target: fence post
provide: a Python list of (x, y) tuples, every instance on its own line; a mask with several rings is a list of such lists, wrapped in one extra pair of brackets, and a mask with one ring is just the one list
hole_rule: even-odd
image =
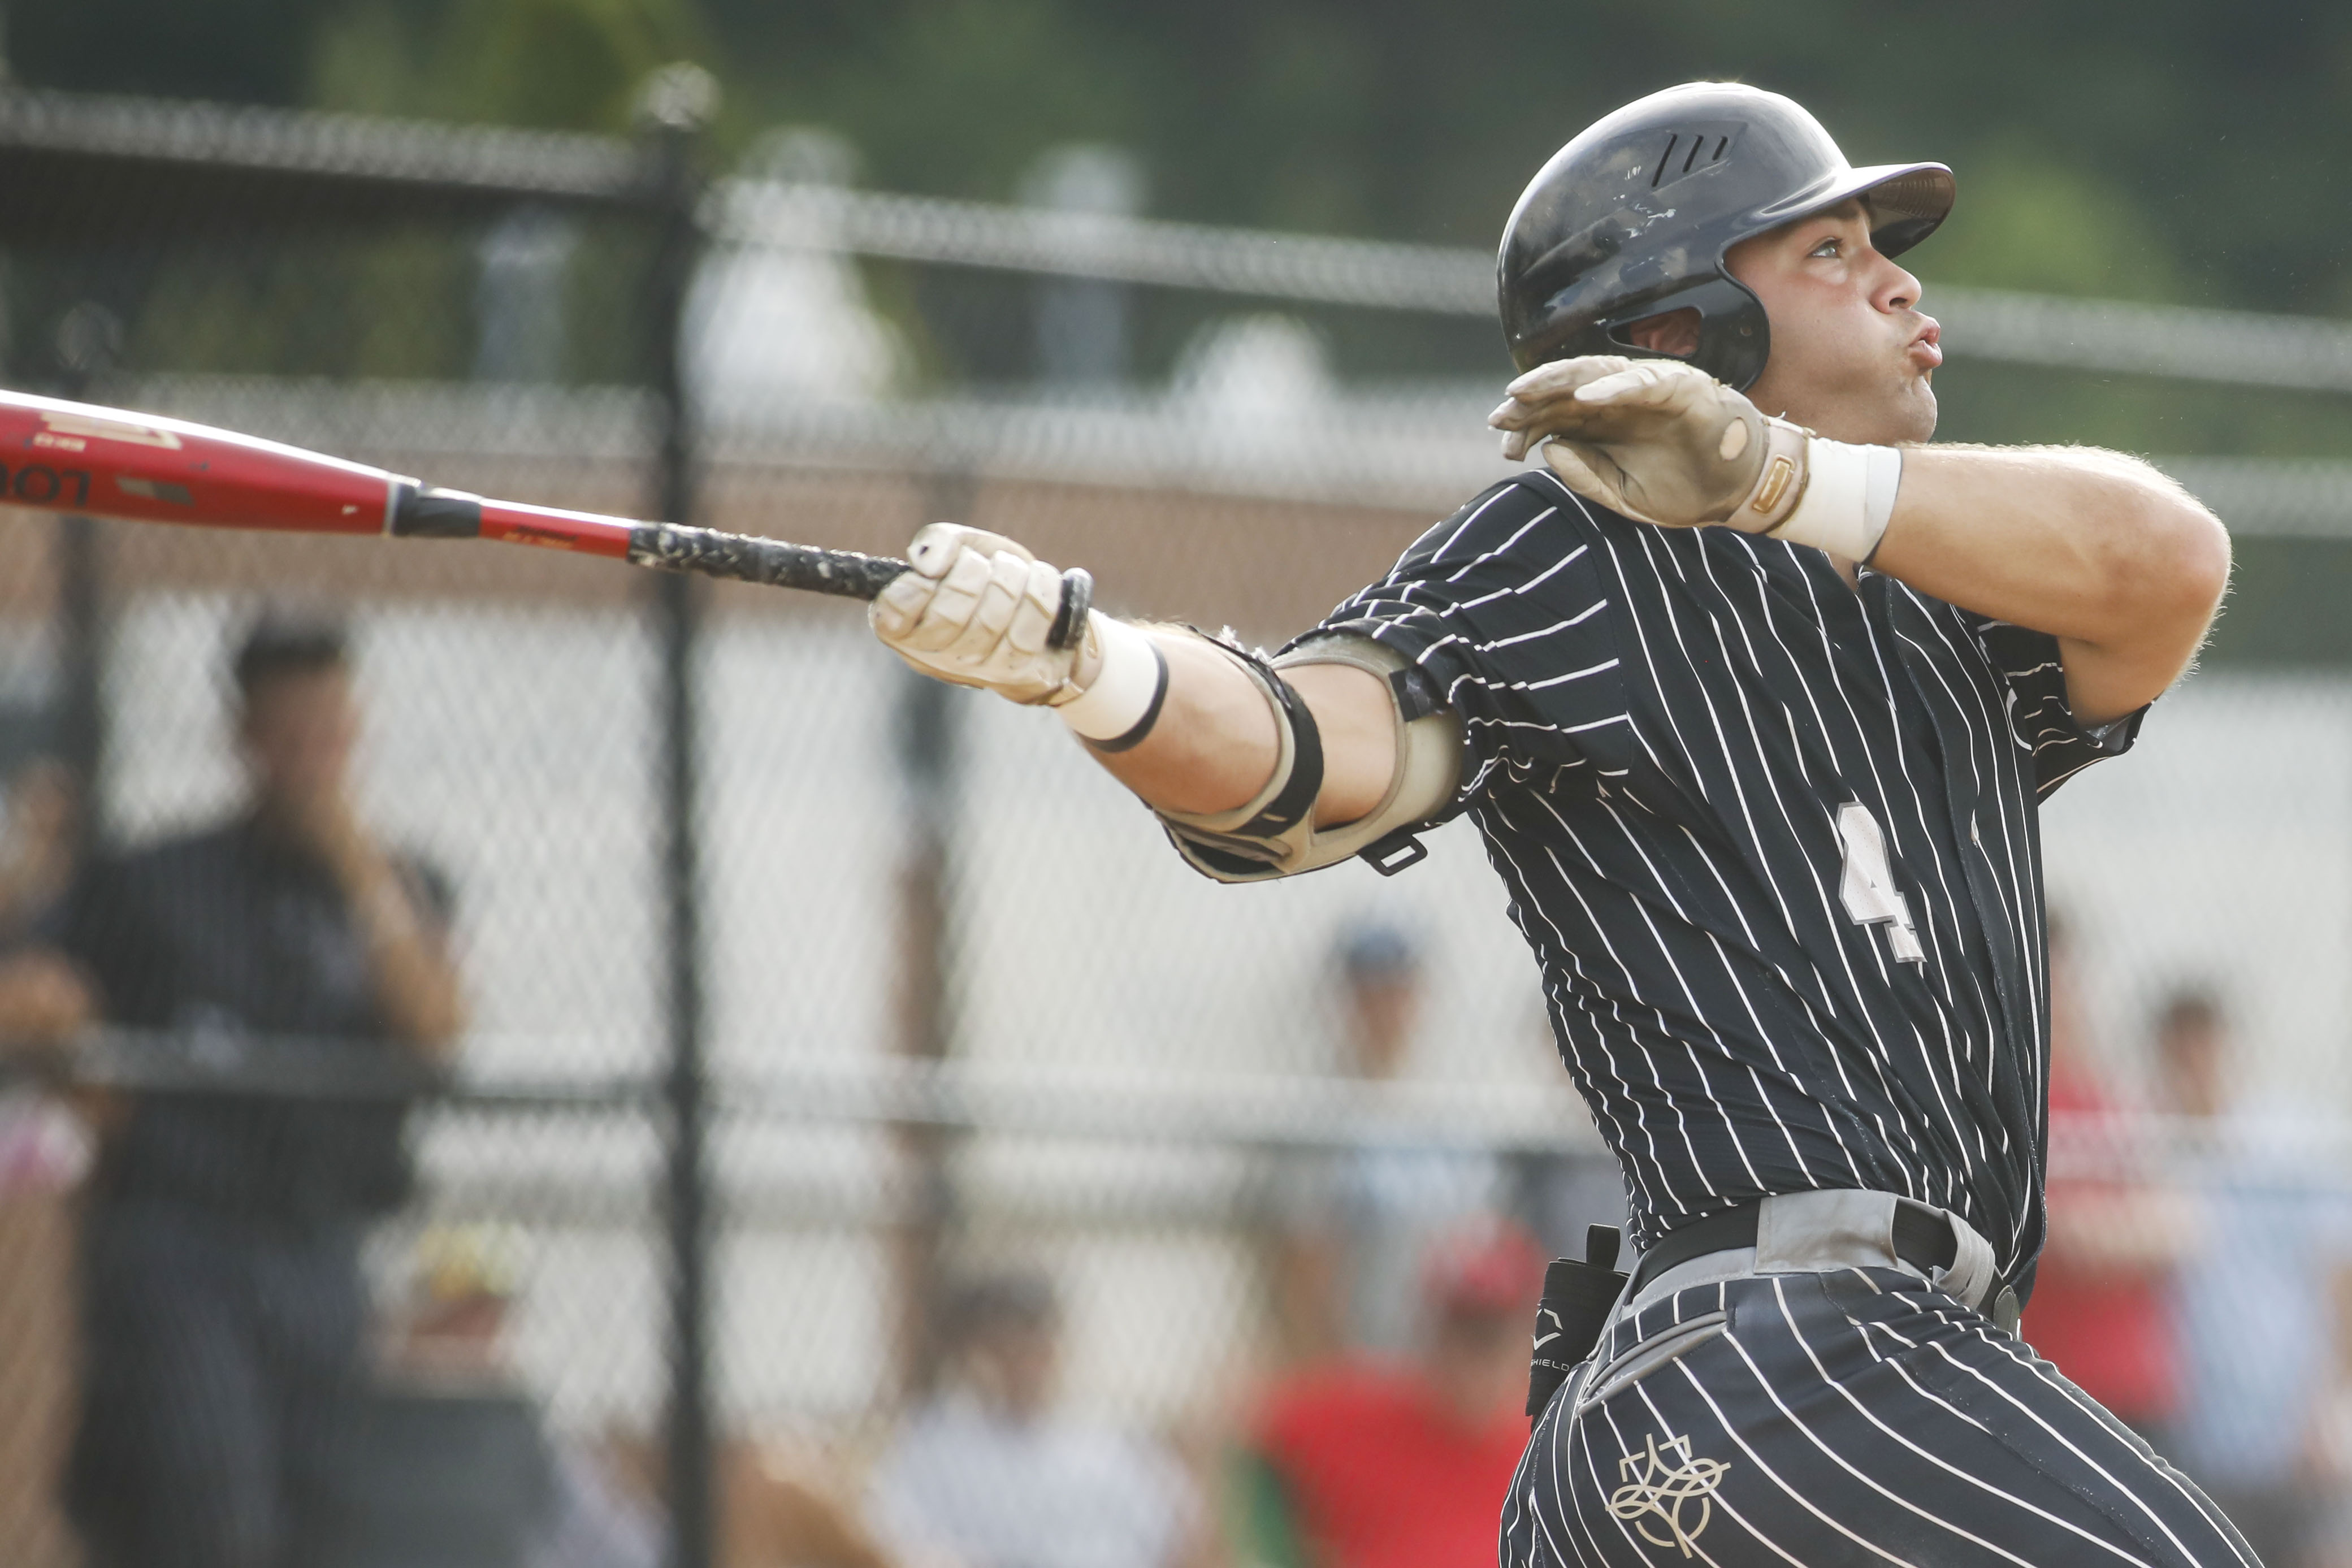
[[(53, 526), (58, 686), (54, 707), (53, 751), (70, 773), (79, 805), (74, 828), (79, 852), (86, 853), (101, 842), (106, 729), (104, 682), (104, 566), (98, 524), (86, 516), (59, 515)], [(79, 401), (87, 397), (92, 381), (113, 369), (121, 348), (121, 328), (111, 311), (86, 300), (68, 311), (58, 327), (55, 346), (61, 395)]]
[[(667, 1217), (670, 1257), (670, 1371), (665, 1475), (670, 1515), (670, 1568), (712, 1568), (719, 1559), (716, 1454), (711, 1395), (710, 1196), (706, 1152), (708, 1105), (698, 838), (698, 782), (695, 673), (702, 594), (698, 578), (663, 573), (650, 581), (661, 649), (659, 699), (668, 1018)], [(640, 105), (656, 180), (650, 194), (659, 223), (649, 299), (658, 442), (655, 472), (656, 517), (690, 522), (695, 506), (697, 441), (694, 402), (685, 374), (684, 309), (701, 245), (698, 209), (701, 190), (695, 157), (699, 133), (716, 107), (717, 84), (696, 66), (667, 67), (650, 80)]]
[[(961, 689), (909, 672), (901, 677), (895, 721), (908, 832), (900, 871), (898, 1049), (908, 1061), (928, 1067), (952, 1056), (952, 831), (961, 792), (961, 733), (965, 695)], [(949, 1129), (919, 1121), (896, 1128), (905, 1194), (896, 1216), (891, 1249), (898, 1396), (910, 1404), (930, 1394), (939, 1375), (941, 1348), (938, 1320), (959, 1208), (951, 1171), (955, 1138)], [(927, 521), (961, 521), (969, 511), (976, 489), (970, 474), (946, 468), (932, 474), (926, 487)]]

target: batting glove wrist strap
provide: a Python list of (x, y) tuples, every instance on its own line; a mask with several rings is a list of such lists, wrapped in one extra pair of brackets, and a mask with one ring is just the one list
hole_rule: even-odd
[[(1776, 498), (1786, 510), (1780, 519), (1759, 531), (1789, 542), (1811, 546), (1860, 563), (1870, 560), (1887, 527), (1901, 479), (1902, 455), (1898, 448), (1881, 446), (1853, 446), (1812, 436), (1804, 440), (1801, 464), (1790, 487), (1795, 495)], [(1766, 509), (1758, 505), (1784, 459), (1776, 442), (1753, 500), (1741, 509), (1741, 519)], [(1773, 436), (1792, 427), (1773, 420)]]
[(1129, 624), (1094, 613), (1090, 615), (1089, 637), (1096, 640), (1100, 651), (1099, 669), (1083, 690), (1054, 709), (1074, 732), (1101, 752), (1121, 752), (1141, 742), (1156, 721), (1166, 697), (1170, 674), (1166, 660), (1150, 634)]

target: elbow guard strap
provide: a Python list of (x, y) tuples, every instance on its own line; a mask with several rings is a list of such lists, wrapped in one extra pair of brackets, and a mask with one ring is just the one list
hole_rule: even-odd
[[(1439, 704), (1425, 675), (1401, 656), (1360, 634), (1340, 633), (1316, 637), (1274, 661), (1223, 639), (1213, 639), (1247, 672), (1267, 698), (1276, 721), (1278, 753), (1276, 768), (1256, 796), (1234, 811), (1211, 815), (1160, 813), (1175, 847), (1193, 868), (1220, 881), (1237, 882), (1262, 880), (1317, 869), (1361, 854), (1386, 875), (1416, 862), (1423, 853), (1410, 833), (1450, 805), (1462, 771), (1463, 731), (1459, 717)], [(1311, 711), (1279, 670), (1309, 663), (1343, 663), (1377, 676), (1390, 691), (1397, 726), (1396, 763), (1382, 803), (1358, 821), (1318, 832), (1312, 818), (1325, 773), (1320, 736)]]

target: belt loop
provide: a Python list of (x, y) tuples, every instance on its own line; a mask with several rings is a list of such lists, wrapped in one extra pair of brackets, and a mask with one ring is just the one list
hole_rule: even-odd
[(1758, 1226), (1756, 1267), (1759, 1273), (1818, 1272), (1853, 1266), (1899, 1267), (1894, 1237), (1896, 1194), (1859, 1189), (1818, 1189), (1765, 1197), (1761, 1202)]
[[(1985, 1309), (1998, 1279), (1997, 1264), (1990, 1243), (1966, 1220), (1951, 1212), (1937, 1210), (1937, 1214), (1949, 1226), (1956, 1247), (1950, 1266), (1934, 1269), (1929, 1277), (1930, 1287), (1951, 1295), (1974, 1310)], [(2004, 1290), (2012, 1306), (2011, 1328), (2015, 1324), (2014, 1294)]]

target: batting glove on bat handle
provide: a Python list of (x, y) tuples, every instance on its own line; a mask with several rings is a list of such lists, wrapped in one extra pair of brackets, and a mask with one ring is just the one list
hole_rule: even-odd
[(985, 688), (1013, 701), (1093, 714), (1102, 704), (1080, 701), (1099, 683), (1110, 645), (1129, 629), (1091, 610), (1092, 581), (1085, 572), (1060, 572), (1005, 536), (958, 524), (934, 523), (918, 533), (908, 550), (908, 568), (877, 595), (867, 616), (877, 637), (920, 672), (951, 683)]
[[(642, 564), (730, 579), (871, 601), (912, 567), (903, 560), (675, 524), (644, 524), (631, 532), (630, 559)], [(1093, 595), (1093, 578), (1085, 569), (1073, 568), (1061, 574), (1059, 604), (1045, 639), (1048, 648), (1067, 652), (1083, 637)]]

